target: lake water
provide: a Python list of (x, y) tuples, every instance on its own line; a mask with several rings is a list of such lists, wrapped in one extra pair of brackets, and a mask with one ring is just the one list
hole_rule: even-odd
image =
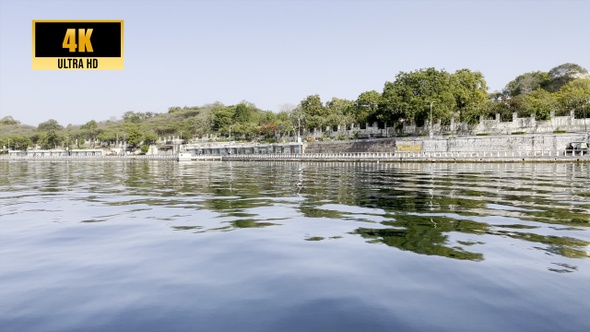
[(0, 330), (11, 331), (590, 331), (590, 164), (463, 164), (289, 163), (121, 161), (64, 161), (8, 162), (0, 162)]

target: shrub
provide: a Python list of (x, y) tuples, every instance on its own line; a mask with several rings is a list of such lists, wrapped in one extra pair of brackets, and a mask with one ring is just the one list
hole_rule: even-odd
[(145, 155), (149, 150), (149, 145), (142, 145), (140, 149), (140, 153), (143, 155)]

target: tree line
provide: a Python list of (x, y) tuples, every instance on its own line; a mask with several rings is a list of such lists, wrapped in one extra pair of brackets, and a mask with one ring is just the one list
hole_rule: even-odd
[(353, 124), (364, 127), (366, 123), (377, 122), (390, 127), (401, 126), (405, 123), (421, 126), (431, 121), (441, 120), (443, 124), (449, 123), (452, 118), (459, 122), (475, 124), (481, 116), (489, 118), (499, 113), (504, 121), (510, 120), (514, 111), (521, 117), (533, 115), (538, 121), (548, 119), (552, 110), (558, 115), (565, 115), (574, 109), (577, 117), (585, 117), (586, 110), (590, 105), (590, 75), (586, 69), (576, 64), (566, 63), (553, 68), (547, 72), (538, 71), (524, 73), (508, 83), (503, 90), (489, 93), (484, 76), (481, 72), (462, 69), (452, 73), (434, 68), (426, 68), (408, 72), (399, 72), (393, 81), (385, 82), (383, 90), (379, 92), (374, 90), (362, 92), (355, 100), (335, 98), (323, 102), (318, 94), (307, 96), (297, 106), (285, 107), (278, 113), (262, 110), (247, 101), (228, 106), (218, 102), (202, 106), (190, 107), (170, 107), (167, 113), (140, 112), (128, 111), (118, 120), (97, 121), (91, 120), (84, 124), (63, 126), (53, 119), (40, 123), (37, 127), (23, 125), (11, 117), (0, 119), (0, 143), (10, 149), (23, 149), (34, 146), (49, 149), (58, 147), (79, 148), (95, 147), (96, 141), (108, 146), (124, 141), (129, 146), (146, 148), (160, 137), (176, 136), (186, 140), (211, 135), (228, 139), (261, 140), (273, 142), (284, 137), (293, 137), (313, 129), (348, 128)]

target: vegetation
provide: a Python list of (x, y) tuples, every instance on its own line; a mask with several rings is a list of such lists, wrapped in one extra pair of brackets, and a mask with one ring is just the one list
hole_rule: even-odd
[(502, 114), (502, 120), (511, 117), (511, 112), (516, 112), (522, 117), (533, 115), (537, 120), (547, 120), (550, 116), (550, 112), (555, 111), (556, 116), (568, 115), (571, 110), (575, 111), (577, 117), (585, 117), (585, 108), (590, 107), (590, 75), (587, 70), (575, 64), (567, 63), (556, 67), (547, 72), (531, 72), (520, 75), (508, 84), (502, 92), (492, 94), (493, 103), (489, 104), (490, 109), (494, 109), (496, 113)]
[(522, 117), (534, 116), (538, 120), (548, 119), (552, 110), (557, 115), (568, 115), (573, 109), (578, 117), (590, 116), (590, 75), (587, 70), (575, 64), (565, 63), (546, 72), (539, 71), (524, 73), (508, 83), (503, 91), (488, 93), (484, 74), (464, 68), (451, 73), (433, 68), (420, 69), (412, 72), (399, 72), (393, 81), (385, 83), (382, 92), (372, 90), (361, 93), (356, 100), (348, 100), (335, 97), (324, 103), (318, 94), (307, 96), (298, 105), (276, 113), (262, 110), (247, 101), (228, 106), (218, 102), (208, 105), (192, 107), (170, 107), (167, 113), (138, 112), (128, 111), (118, 120), (101, 121), (91, 120), (84, 124), (61, 126), (54, 118), (41, 123), (36, 127), (24, 125), (9, 116), (0, 119), (0, 145), (12, 149), (23, 149), (36, 146), (47, 149), (58, 147), (81, 148), (96, 148), (98, 143), (104, 146), (113, 146), (121, 142), (134, 149), (152, 144), (162, 137), (178, 137), (184, 140), (209, 136), (227, 140), (262, 140), (266, 142), (276, 142), (287, 137), (296, 137), (298, 132), (308, 132), (314, 129), (335, 129), (377, 122), (382, 129), (385, 125), (398, 128), (405, 123), (411, 123), (421, 126), (431, 121), (440, 121), (447, 125), (453, 117), (458, 122), (476, 124), (480, 117), (489, 118), (499, 113), (502, 121), (511, 121), (513, 111)]

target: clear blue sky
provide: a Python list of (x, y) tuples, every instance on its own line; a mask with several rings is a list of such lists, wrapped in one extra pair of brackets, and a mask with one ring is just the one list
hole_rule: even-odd
[[(374, 90), (381, 92), (386, 81), (393, 81), (397, 72), (433, 67), (451, 72), (463, 68), (483, 72), (490, 91), (500, 90), (511, 80), (522, 73), (539, 70), (545, 71), (569, 61), (590, 70), (590, 0), (512, 0), (352, 1), (323, 0), (309, 1), (166, 1), (162, 0), (144, 1), (45, 1), (0, 0), (0, 118), (9, 115), (26, 124), (36, 125), (49, 119), (56, 119), (61, 125), (82, 124), (93, 119), (99, 121), (121, 116), (127, 111), (166, 113), (170, 106), (198, 106), (219, 101), (229, 106), (245, 100), (265, 110), (279, 111), (284, 104), (296, 105), (308, 95), (319, 94), (324, 102), (334, 97), (355, 100), (363, 91)], [(125, 70), (119, 71), (33, 71), (31, 63), (31, 21), (42, 19), (121, 19), (125, 21)]]

